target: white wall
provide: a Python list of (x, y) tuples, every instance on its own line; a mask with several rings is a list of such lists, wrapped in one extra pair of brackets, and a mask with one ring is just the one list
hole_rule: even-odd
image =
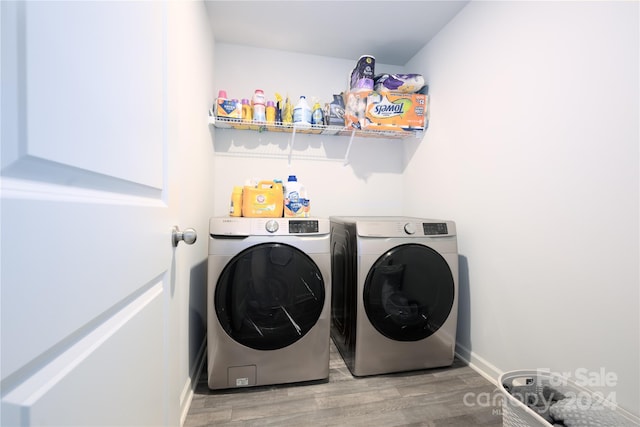
[(169, 345), (178, 354), (175, 363), (177, 368), (180, 421), (186, 417), (205, 357), (206, 347), (208, 230), (210, 213), (213, 209), (213, 197), (207, 197), (213, 190), (214, 153), (206, 123), (206, 112), (211, 101), (210, 94), (213, 90), (214, 41), (204, 2), (168, 2), (168, 20), (169, 46), (167, 56), (168, 70), (167, 81), (170, 86), (178, 89), (170, 93), (168, 114), (169, 118), (168, 133), (175, 136), (181, 146), (169, 154), (179, 172), (181, 186), (179, 190), (180, 204), (180, 229), (193, 227), (198, 233), (198, 240), (191, 246), (180, 244), (177, 250), (178, 255), (176, 274), (178, 283), (183, 284), (173, 291), (179, 313), (177, 317), (178, 335)]
[(432, 96), (430, 129), (420, 143), (406, 143), (405, 214), (446, 218), (457, 220), (461, 268), (459, 352), (496, 379), (501, 371), (543, 368), (579, 375), (582, 369), (595, 374), (602, 368), (617, 375), (617, 385), (603, 389), (606, 395), (613, 392), (618, 403), (636, 414), (640, 413), (639, 274), (639, 13), (638, 2), (472, 2), (405, 67), (425, 72)]
[[(242, 185), (247, 178), (286, 180), (288, 173), (293, 172), (309, 191), (312, 215), (320, 217), (363, 214), (398, 215), (402, 213), (402, 193), (403, 153), (401, 141), (355, 138), (345, 167), (345, 159), (349, 138), (341, 136), (295, 135), (291, 166), (288, 162), (291, 134), (220, 129), (212, 130), (215, 149), (214, 188), (215, 216), (228, 215), (230, 194), (234, 185)], [(215, 97), (220, 89), (226, 90), (228, 98), (251, 98), (255, 89), (263, 89), (268, 100), (274, 100), (276, 92), (289, 97), (295, 103), (302, 94), (310, 100), (317, 96), (323, 103), (331, 101), (333, 95), (346, 89), (348, 77), (358, 58), (352, 61), (333, 58), (227, 44), (218, 42), (215, 47)], [(376, 64), (376, 72), (400, 72), (402, 67)]]

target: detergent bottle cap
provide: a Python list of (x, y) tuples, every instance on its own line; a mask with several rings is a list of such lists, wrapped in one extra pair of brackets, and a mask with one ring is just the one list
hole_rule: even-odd
[(289, 175), (288, 178), (288, 182), (297, 182), (297, 177), (294, 175)]

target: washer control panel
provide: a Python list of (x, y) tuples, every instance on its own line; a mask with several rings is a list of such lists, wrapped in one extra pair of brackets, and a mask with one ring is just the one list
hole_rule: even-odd
[(288, 220), (289, 228), (289, 234), (296, 234), (319, 233), (319, 224), (317, 220)]
[(412, 235), (415, 234), (416, 230), (416, 227), (414, 223), (406, 223), (404, 226), (404, 231), (408, 234)]
[(448, 234), (448, 230), (447, 223), (422, 223), (424, 235), (444, 235)]
[(330, 224), (328, 218), (287, 218), (283, 217), (273, 218), (226, 217), (214, 217), (210, 219), (210, 225), (209, 234), (212, 236), (231, 236), (236, 237), (259, 236), (314, 235), (325, 235), (330, 233)]
[(267, 232), (272, 233), (274, 233), (278, 231), (279, 227), (279, 225), (277, 221), (275, 220), (268, 220), (265, 224), (265, 228)]
[[(283, 230), (290, 234), (312, 234), (319, 233), (319, 222), (316, 220), (295, 220), (291, 219), (285, 222), (285, 226), (288, 225), (288, 230)], [(270, 233), (276, 233), (280, 229), (280, 225), (278, 220), (272, 219), (265, 222), (265, 230)]]

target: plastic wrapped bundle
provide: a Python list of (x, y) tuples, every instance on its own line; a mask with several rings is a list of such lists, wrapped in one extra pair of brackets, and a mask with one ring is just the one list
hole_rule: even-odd
[(359, 58), (355, 67), (352, 71), (350, 75), (349, 88), (351, 92), (364, 91), (368, 91), (372, 90), (374, 85), (375, 65), (375, 58), (370, 55), (364, 55)]
[(427, 87), (424, 78), (421, 74), (382, 74), (375, 77), (374, 82), (374, 90), (381, 93), (388, 92), (412, 93), (427, 94)]

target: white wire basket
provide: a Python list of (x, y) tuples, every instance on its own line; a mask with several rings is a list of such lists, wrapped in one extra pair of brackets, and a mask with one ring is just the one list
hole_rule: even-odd
[(640, 420), (617, 408), (615, 403), (605, 399), (604, 395), (593, 392), (562, 376), (541, 370), (518, 370), (500, 374), (498, 387), (503, 395), (502, 406), (503, 427), (551, 427), (556, 423), (570, 427), (591, 427), (595, 426), (612, 427), (629, 427), (640, 426)]

